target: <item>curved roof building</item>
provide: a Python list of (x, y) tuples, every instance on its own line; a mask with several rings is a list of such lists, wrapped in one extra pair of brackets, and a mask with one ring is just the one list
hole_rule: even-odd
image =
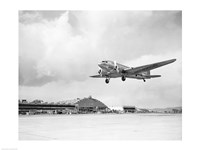
[(78, 107), (79, 111), (85, 112), (89, 112), (94, 111), (92, 112), (96, 111), (105, 110), (109, 108), (103, 103), (98, 100), (94, 99), (91, 97), (87, 98), (81, 99), (74, 104)]

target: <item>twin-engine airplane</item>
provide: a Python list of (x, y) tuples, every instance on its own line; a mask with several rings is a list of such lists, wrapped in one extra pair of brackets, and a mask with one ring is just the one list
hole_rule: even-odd
[(128, 67), (124, 65), (120, 64), (115, 61), (110, 61), (108, 60), (100, 62), (98, 65), (100, 69), (99, 72), (98, 70), (99, 75), (90, 76), (90, 77), (97, 78), (106, 78), (105, 81), (107, 83), (109, 83), (111, 77), (112, 78), (116, 78), (121, 77), (122, 81), (124, 81), (127, 79), (125, 78), (130, 78), (141, 79), (145, 82), (146, 80), (144, 79), (149, 79), (159, 77), (161, 77), (161, 75), (150, 75), (150, 70), (152, 70), (159, 67), (172, 63), (175, 61), (176, 61), (176, 59), (172, 59), (170, 60), (164, 61), (147, 65), (137, 67), (133, 68), (134, 67)]

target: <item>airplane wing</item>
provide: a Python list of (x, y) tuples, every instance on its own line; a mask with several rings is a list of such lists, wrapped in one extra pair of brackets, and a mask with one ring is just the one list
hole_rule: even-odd
[(147, 71), (152, 70), (159, 67), (172, 63), (175, 61), (176, 61), (176, 59), (173, 59), (169, 60), (161, 62), (151, 64), (138, 67), (134, 68), (128, 68), (123, 71), (126, 73), (128, 73), (135, 74)]
[(98, 78), (106, 78), (104, 76), (98, 75), (94, 75), (89, 77)]

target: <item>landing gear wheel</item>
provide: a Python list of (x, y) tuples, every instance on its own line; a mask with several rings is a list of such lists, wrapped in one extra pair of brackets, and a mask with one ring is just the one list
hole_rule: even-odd
[(105, 82), (106, 83), (108, 84), (109, 83), (109, 79), (106, 79)]
[(125, 76), (122, 76), (122, 81), (125, 81), (126, 80)]
[(144, 82), (147, 82), (145, 81), (147, 80), (143, 79)]

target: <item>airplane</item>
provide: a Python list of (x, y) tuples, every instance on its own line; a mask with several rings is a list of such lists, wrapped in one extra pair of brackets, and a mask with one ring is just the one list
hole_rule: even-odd
[(108, 84), (110, 80), (110, 78), (116, 78), (121, 77), (122, 81), (125, 81), (127, 77), (128, 78), (132, 78), (142, 80), (146, 83), (146, 79), (161, 77), (161, 75), (152, 75), (150, 74), (150, 70), (172, 63), (176, 61), (176, 59), (170, 59), (172, 60), (168, 60), (151, 64), (146, 65), (137, 67), (130, 67), (120, 64), (115, 61), (105, 60), (99, 63), (98, 64), (99, 68), (98, 75), (94, 75), (89, 77), (98, 78), (106, 78), (105, 81)]

